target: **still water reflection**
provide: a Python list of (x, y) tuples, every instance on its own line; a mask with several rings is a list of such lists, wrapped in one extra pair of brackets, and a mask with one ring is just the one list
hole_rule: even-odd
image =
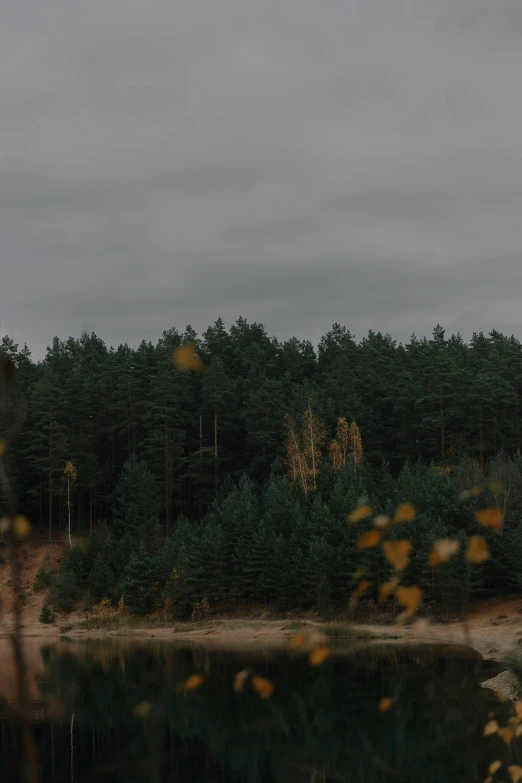
[[(512, 704), (501, 703), (492, 691), (480, 687), (480, 681), (492, 675), (485, 663), (443, 650), (379, 648), (332, 656), (321, 668), (311, 668), (305, 656), (271, 652), (228, 652), (178, 648), (158, 643), (152, 646), (115, 644), (104, 641), (37, 648), (33, 665), (33, 729), (38, 747), (41, 781), (159, 782), (168, 781), (231, 781), (255, 783), (345, 781), (352, 783), (483, 781), (492, 760), (517, 763), (517, 745), (506, 746), (498, 737), (484, 739), (481, 734), (493, 711), (499, 719), (512, 713)], [(10, 782), (23, 780), (23, 752), (19, 727), (8, 696), (0, 704), (1, 743), (0, 780)], [(242, 693), (233, 691), (234, 676), (246, 667), (275, 685), (272, 697), (263, 701), (247, 682)], [(178, 685), (195, 672), (206, 677), (203, 686), (189, 693), (181, 693)], [(395, 699), (393, 708), (379, 713), (378, 705), (383, 696)]]

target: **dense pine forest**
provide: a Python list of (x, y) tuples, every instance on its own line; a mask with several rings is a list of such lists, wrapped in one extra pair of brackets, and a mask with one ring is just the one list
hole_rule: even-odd
[[(413, 337), (406, 345), (373, 331), (358, 343), (345, 327), (335, 324), (315, 348), (310, 342), (293, 338), (282, 342), (268, 335), (263, 326), (240, 318), (229, 330), (220, 319), (199, 337), (193, 329), (165, 331), (157, 343), (109, 348), (96, 334), (54, 341), (42, 361), (32, 362), (30, 351), (4, 336), (0, 349), (16, 366), (0, 431), (8, 433), (5, 460), (15, 484), (20, 508), (50, 540), (71, 523), (73, 534), (88, 537), (90, 546), (72, 548), (56, 575), (41, 573), (41, 586), (52, 585), (55, 607), (70, 610), (78, 600), (123, 599), (130, 612), (147, 613), (166, 607), (177, 618), (251, 602), (280, 610), (312, 608), (326, 613), (345, 607), (364, 570), (368, 578), (367, 599), (375, 600), (379, 586), (390, 577), (390, 565), (379, 550), (356, 548), (360, 534), (372, 526), (369, 519), (350, 526), (346, 514), (363, 503), (376, 514), (392, 514), (401, 502), (413, 503), (418, 513), (407, 529), (414, 549), (404, 580), (422, 586), (425, 603), (457, 604), (488, 592), (519, 589), (522, 584), (522, 344), (497, 332), (475, 334), (469, 343), (437, 326), (430, 340)], [(502, 529), (486, 533), (492, 558), (480, 564), (470, 564), (464, 557), (465, 542), (477, 531), (476, 508), (493, 505), (502, 509)], [(458, 554), (436, 570), (427, 565), (433, 541), (449, 537), (463, 544)], [(172, 361), (182, 345), (190, 345), (188, 363)]]

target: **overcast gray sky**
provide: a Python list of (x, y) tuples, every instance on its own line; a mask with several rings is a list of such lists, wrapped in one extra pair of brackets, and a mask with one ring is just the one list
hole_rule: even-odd
[(370, 328), (389, 331), (399, 339), (430, 332), (436, 321), (469, 337), (473, 330), (497, 328), (522, 337), (522, 2), (515, 0), (226, 0), (0, 0), (0, 327), (40, 355), (55, 333), (64, 338), (92, 329), (111, 343), (156, 339), (165, 328), (192, 323), (199, 332), (221, 315), (229, 325), (240, 315), (264, 322), (269, 332), (318, 339), (335, 320), (344, 323), (360, 338)]

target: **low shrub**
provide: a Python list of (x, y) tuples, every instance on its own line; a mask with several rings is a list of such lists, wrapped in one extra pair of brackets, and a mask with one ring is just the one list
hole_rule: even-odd
[(45, 603), (44, 603), (41, 610), (39, 618), (40, 622), (47, 624), (51, 624), (55, 622), (55, 618), (51, 611), (50, 607)]
[(33, 585), (34, 592), (39, 592), (44, 589), (52, 587), (54, 579), (54, 574), (51, 567), (49, 557), (46, 556), (39, 570), (36, 575)]

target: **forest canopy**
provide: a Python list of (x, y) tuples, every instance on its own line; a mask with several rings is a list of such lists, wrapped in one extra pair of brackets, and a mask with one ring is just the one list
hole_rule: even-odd
[[(439, 602), (467, 592), (519, 587), (522, 559), (515, 546), (522, 537), (518, 508), (522, 499), (521, 422), (522, 380), (522, 344), (497, 332), (475, 334), (469, 343), (437, 326), (430, 339), (412, 337), (407, 344), (397, 343), (390, 335), (371, 332), (358, 342), (345, 327), (335, 324), (315, 348), (308, 340), (270, 338), (262, 325), (241, 318), (228, 330), (220, 319), (199, 337), (189, 325), (184, 332), (166, 330), (156, 344), (110, 347), (94, 334), (62, 341), (56, 337), (41, 361), (33, 363), (29, 349), (4, 336), (0, 352), (13, 360), (16, 370), (2, 432), (22, 421), (14, 447), (4, 454), (21, 506), (36, 528), (63, 529), (72, 508), (73, 529), (91, 535), (90, 552), (69, 568), (78, 586), (89, 587), (98, 598), (123, 592), (136, 611), (152, 611), (160, 592), (188, 613), (200, 602), (255, 601), (287, 607), (304, 605), (328, 608), (343, 604), (354, 585), (353, 574), (369, 554), (356, 550), (357, 533), (346, 522), (347, 514), (363, 500), (385, 515), (407, 500), (420, 510), (411, 536), (415, 551), (410, 578)], [(461, 499), (464, 489), (487, 483), (508, 489), (490, 501), (503, 507), (503, 528), (495, 543), (498, 559), (472, 571), (460, 553), (435, 576), (424, 567), (434, 540), (449, 537), (463, 541), (474, 531), (477, 498)], [(193, 366), (179, 366), (172, 355), (190, 345)], [(380, 583), (386, 578), (387, 564), (372, 553), (372, 569), (379, 569)], [(151, 587), (146, 596), (140, 586), (144, 578)], [(63, 595), (73, 595), (70, 582)]]

